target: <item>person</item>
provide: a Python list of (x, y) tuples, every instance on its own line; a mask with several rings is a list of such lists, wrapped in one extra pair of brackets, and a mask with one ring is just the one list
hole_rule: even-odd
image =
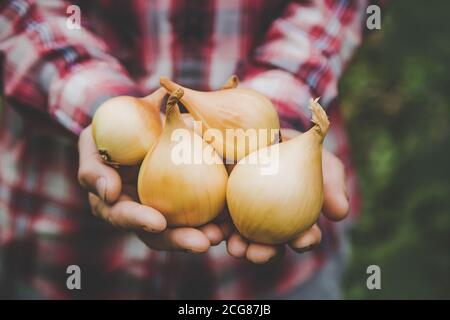
[[(341, 298), (340, 284), (348, 250), (346, 233), (359, 210), (359, 199), (355, 173), (351, 165), (347, 137), (337, 103), (338, 81), (353, 52), (361, 42), (366, 9), (369, 3), (365, 0), (255, 1), (226, 0), (128, 1), (78, 1), (82, 23), (81, 29), (68, 27), (67, 1), (10, 0), (0, 4), (0, 50), (3, 56), (2, 77), (5, 102), (1, 119), (0, 144), (0, 289), (2, 295), (11, 298), (68, 299), (72, 298), (245, 299), (276, 299)], [(253, 88), (270, 98), (278, 111), (284, 135), (293, 136), (310, 128), (309, 98), (320, 96), (332, 123), (323, 156), (324, 200), (323, 212), (317, 224), (286, 245), (272, 246), (249, 242), (238, 234), (227, 217), (198, 228), (167, 228), (165, 220), (155, 209), (141, 205), (136, 198), (135, 182), (137, 167), (114, 169), (101, 161), (93, 140), (90, 125), (93, 113), (103, 101), (118, 95), (144, 96), (159, 87), (159, 76), (164, 75), (185, 86), (201, 90), (218, 89), (232, 73), (238, 73), (242, 86)], [(81, 289), (72, 290), (66, 286), (71, 264), (81, 269)]]

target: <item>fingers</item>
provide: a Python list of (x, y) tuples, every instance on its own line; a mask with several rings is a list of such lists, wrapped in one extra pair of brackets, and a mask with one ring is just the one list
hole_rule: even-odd
[(227, 209), (225, 209), (219, 216), (214, 219), (213, 224), (219, 228), (221, 233), (221, 241), (229, 238), (229, 237), (233, 231), (233, 225)]
[(268, 262), (278, 254), (281, 248), (281, 247), (256, 243), (251, 243), (248, 247), (246, 254), (246, 258), (250, 261), (257, 264), (263, 264)]
[(218, 226), (211, 224), (204, 226), (206, 234), (198, 229), (192, 228), (180, 228), (166, 229), (166, 221), (162, 214), (153, 208), (145, 206), (133, 201), (131, 197), (127, 195), (121, 196), (118, 202), (111, 206), (102, 201), (99, 197), (92, 193), (89, 193), (89, 201), (94, 214), (115, 226), (123, 229), (136, 231), (139, 238), (152, 249), (161, 250), (174, 250), (187, 251), (193, 253), (199, 253), (206, 252), (213, 243), (220, 242), (223, 235), (221, 230)]
[(318, 224), (314, 224), (312, 227), (301, 234), (295, 239), (290, 242), (289, 245), (291, 248), (297, 252), (302, 253), (312, 249), (313, 248), (320, 244), (321, 240), (321, 233), (320, 228), (316, 225)]
[(154, 209), (129, 200), (125, 198), (122, 200), (111, 206), (104, 202), (97, 196), (89, 192), (89, 201), (94, 215), (102, 218), (106, 221), (117, 227), (129, 230), (142, 230), (146, 232), (160, 232), (166, 229), (166, 221), (161, 213)]
[(347, 194), (345, 181), (345, 171), (344, 166), (340, 160), (334, 155), (324, 149), (323, 156), (323, 168), (324, 190), (324, 200), (323, 211), (327, 218), (337, 221), (344, 219), (348, 215), (349, 207), (349, 200)]
[(235, 233), (230, 236), (230, 237), (227, 242), (227, 250), (230, 255), (236, 258), (241, 258), (245, 256), (247, 251), (248, 246), (248, 242), (242, 237), (239, 234)]
[[(227, 244), (228, 253), (235, 258), (245, 258), (250, 261), (257, 264), (263, 264), (272, 260), (283, 253), (285, 248), (283, 245), (276, 246), (257, 243), (250, 243), (236, 232), (229, 237)], [(302, 253), (312, 249), (321, 243), (321, 231), (316, 223), (312, 227), (304, 232), (295, 239), (289, 243), (289, 246), (298, 253)]]
[(218, 225), (211, 223), (209, 223), (199, 228), (200, 231), (204, 233), (204, 234), (208, 239), (211, 245), (213, 246), (217, 245), (222, 242), (225, 238), (223, 233), (221, 229)]
[(119, 174), (111, 167), (103, 163), (99, 156), (92, 134), (91, 126), (89, 126), (80, 133), (78, 146), (79, 150), (79, 162), (78, 179), (80, 184), (89, 191), (98, 195), (101, 199), (107, 203), (114, 203), (118, 199), (121, 192), (121, 180)]
[(251, 262), (258, 264), (262, 264), (267, 263), (283, 251), (283, 246), (276, 246), (268, 245), (257, 243), (250, 243), (240, 235), (235, 233), (230, 236), (227, 243), (227, 247), (228, 253), (232, 256), (236, 258), (245, 258)]
[(152, 234), (141, 232), (137, 233), (138, 237), (149, 247), (156, 250), (172, 250), (183, 251), (191, 253), (205, 253), (210, 247), (210, 241), (203, 232), (194, 228), (183, 227), (177, 228), (167, 229), (161, 233), (157, 234)]
[(228, 239), (232, 233), (233, 232), (233, 228), (232, 223), (228, 222), (223, 222), (218, 224), (219, 228), (220, 228), (223, 235), (224, 239)]
[(228, 212), (225, 209), (219, 216), (215, 218), (212, 222), (198, 228), (200, 229), (208, 238), (212, 246), (216, 246), (229, 237), (233, 229)]

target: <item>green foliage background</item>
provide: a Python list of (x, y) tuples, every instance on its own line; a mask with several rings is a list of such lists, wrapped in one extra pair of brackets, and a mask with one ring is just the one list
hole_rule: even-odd
[[(372, 31), (347, 71), (340, 88), (342, 106), (351, 137), (354, 160), (359, 172), (364, 199), (362, 215), (352, 233), (352, 259), (345, 278), (345, 297), (353, 299), (426, 298), (450, 298), (450, 128), (450, 30), (449, 26), (450, 2), (441, 0), (421, 1), (395, 0), (382, 12), (382, 27), (380, 31)], [(366, 286), (366, 267), (372, 264), (380, 265), (381, 271), (382, 289), (370, 291)]]

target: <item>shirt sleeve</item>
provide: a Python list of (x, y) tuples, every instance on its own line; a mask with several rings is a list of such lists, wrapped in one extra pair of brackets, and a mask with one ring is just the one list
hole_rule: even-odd
[(4, 1), (0, 6), (0, 51), (3, 56), (3, 71), (4, 95), (9, 102), (14, 105), (30, 107), (47, 113), (66, 128), (76, 134), (89, 124), (95, 108), (103, 101), (113, 96), (124, 94), (138, 94), (138, 89), (118, 60), (109, 54), (107, 45), (83, 26), (79, 29), (68, 28), (67, 22), (69, 15), (66, 11), (70, 4), (59, 0), (38, 1), (26, 0)]
[(273, 21), (269, 28), (264, 40), (255, 50), (253, 55), (242, 65), (238, 72), (242, 80), (242, 85), (250, 87), (263, 93), (273, 101), (279, 112), (282, 127), (293, 127), (304, 130), (310, 126), (310, 113), (308, 109), (308, 102), (311, 97), (321, 97), (320, 103), (326, 108), (336, 97), (338, 81), (345, 66), (351, 57), (356, 47), (361, 43), (363, 31), (363, 22), (368, 4), (367, 0), (313, 0), (309, 1), (291, 1), (286, 7), (281, 16)]

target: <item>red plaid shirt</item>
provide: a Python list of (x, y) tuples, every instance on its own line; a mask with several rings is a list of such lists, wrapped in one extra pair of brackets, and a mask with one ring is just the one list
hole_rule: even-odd
[[(288, 251), (283, 258), (262, 267), (229, 257), (223, 244), (202, 255), (150, 251), (132, 235), (114, 229), (91, 215), (86, 201), (87, 195), (77, 184), (77, 136), (90, 122), (96, 107), (104, 100), (122, 94), (144, 95), (158, 87), (159, 76), (165, 75), (186, 86), (204, 90), (216, 89), (234, 72), (240, 76), (243, 86), (250, 86), (271, 98), (278, 110), (283, 126), (306, 130), (310, 125), (307, 103), (310, 97), (321, 96), (331, 118), (331, 131), (326, 140), (326, 146), (343, 160), (347, 167), (352, 215), (358, 210), (354, 173), (349, 162), (346, 134), (335, 102), (338, 80), (354, 50), (361, 43), (367, 0), (312, 0), (308, 1), (228, 0), (80, 1), (82, 29), (69, 29), (66, 24), (68, 2), (56, 0), (13, 0), (0, 4), (0, 48), (3, 58), (3, 86), (6, 99), (1, 117), (0, 140), (0, 293), (50, 298), (88, 297), (159, 298), (250, 298), (281, 297), (300, 285), (318, 270), (338, 245), (342, 231), (348, 222), (333, 223), (321, 218), (320, 223), (324, 236), (321, 246), (312, 252), (301, 255)], [(80, 265), (82, 272), (82, 291), (69, 291), (66, 287), (66, 267), (72, 264)]]

